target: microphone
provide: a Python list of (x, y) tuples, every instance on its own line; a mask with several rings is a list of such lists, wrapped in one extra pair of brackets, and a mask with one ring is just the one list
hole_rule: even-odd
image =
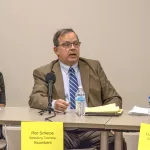
[(52, 121), (50, 120), (49, 119), (56, 116), (56, 114), (53, 108), (52, 107), (52, 99), (53, 85), (55, 83), (56, 79), (56, 77), (54, 73), (52, 72), (48, 73), (47, 73), (45, 77), (45, 80), (48, 85), (48, 107), (44, 109), (39, 112), (37, 112), (41, 115), (43, 115), (44, 112), (48, 111), (50, 115), (53, 110), (54, 114), (54, 115), (44, 119), (47, 120)]
[(54, 73), (52, 72), (48, 73), (47, 72), (45, 79), (48, 85), (48, 110), (50, 114), (52, 109), (51, 107), (52, 105), (52, 98), (53, 86), (54, 82), (55, 84), (56, 78), (56, 77)]

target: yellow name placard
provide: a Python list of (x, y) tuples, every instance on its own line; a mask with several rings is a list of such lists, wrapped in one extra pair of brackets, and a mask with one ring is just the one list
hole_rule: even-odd
[(63, 150), (64, 144), (63, 127), (63, 123), (61, 122), (22, 122), (21, 125), (21, 150)]
[(150, 124), (141, 123), (140, 132), (139, 139), (138, 150), (150, 150)]

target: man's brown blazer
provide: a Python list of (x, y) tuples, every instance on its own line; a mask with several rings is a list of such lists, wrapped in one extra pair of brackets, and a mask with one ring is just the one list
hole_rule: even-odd
[[(88, 106), (91, 107), (103, 105), (112, 103), (116, 103), (118, 106), (122, 107), (122, 100), (114, 88), (108, 80), (99, 62), (99, 61), (82, 58), (80, 58), (78, 63), (81, 76), (82, 85), (86, 96), (86, 101)], [(54, 100), (61, 99), (65, 99), (64, 85), (63, 81), (62, 74), (59, 62), (59, 60), (55, 60), (50, 63), (50, 64), (46, 65), (34, 70), (33, 74), (34, 78), (34, 85), (33, 90), (31, 94), (29, 102), (29, 106), (32, 108), (43, 109), (47, 107), (48, 105), (48, 86), (45, 80), (45, 78), (46, 74), (53, 71), (55, 73), (56, 77), (56, 82), (54, 83), (53, 90), (53, 95), (52, 95)]]

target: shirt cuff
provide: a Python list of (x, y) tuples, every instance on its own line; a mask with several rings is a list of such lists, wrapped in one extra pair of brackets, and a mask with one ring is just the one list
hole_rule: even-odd
[(55, 104), (56, 100), (53, 100), (52, 103), (52, 107), (55, 111)]

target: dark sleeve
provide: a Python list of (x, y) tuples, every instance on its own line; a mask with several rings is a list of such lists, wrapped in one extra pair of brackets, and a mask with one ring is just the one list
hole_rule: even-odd
[(1, 72), (0, 73), (0, 104), (6, 104), (5, 90), (5, 88), (3, 76)]

